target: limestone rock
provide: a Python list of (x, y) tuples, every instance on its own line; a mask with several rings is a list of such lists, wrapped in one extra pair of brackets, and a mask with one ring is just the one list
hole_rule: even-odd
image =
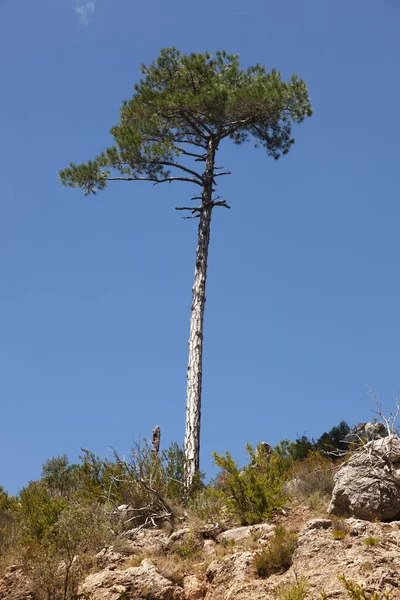
[(332, 525), (332, 521), (329, 519), (316, 518), (308, 521), (305, 526), (304, 530), (323, 529), (329, 529)]
[(128, 553), (115, 551), (113, 547), (109, 546), (104, 548), (100, 551), (98, 553), (95, 557), (96, 563), (99, 568), (104, 568), (112, 564), (120, 563), (125, 560), (127, 555), (132, 554), (132, 552)]
[(389, 434), (385, 426), (382, 422), (371, 423), (373, 422), (361, 422), (353, 427), (351, 431), (346, 435), (345, 441), (350, 444), (354, 443), (357, 444), (362, 440), (369, 442), (370, 441), (385, 437)]
[(252, 552), (238, 552), (219, 560), (215, 561), (210, 564), (207, 570), (206, 577), (208, 582), (216, 585), (234, 580), (244, 580), (250, 573), (253, 560)]
[(335, 475), (334, 480), (335, 484), (328, 513), (343, 516), (353, 516), (357, 518), (371, 521), (375, 519), (386, 521), (400, 519), (400, 440), (397, 436), (393, 435), (370, 442), (354, 453), (348, 461), (343, 464)]
[(145, 559), (139, 567), (131, 567), (124, 570), (106, 569), (100, 572), (88, 576), (81, 585), (78, 592), (78, 596), (87, 600), (118, 600), (122, 597), (128, 600), (144, 597), (148, 600), (179, 600), (182, 596), (182, 590), (167, 579), (159, 574), (151, 560)]
[(200, 532), (195, 532), (188, 527), (186, 528), (180, 529), (173, 532), (163, 543), (163, 551), (168, 552), (175, 551), (180, 548), (185, 548), (186, 545), (189, 552), (194, 549), (201, 550), (204, 544), (204, 540)]
[(150, 554), (159, 552), (162, 548), (169, 536), (167, 533), (158, 529), (143, 529), (138, 531), (134, 530), (128, 531), (124, 533), (124, 537), (128, 542), (133, 552), (136, 553), (141, 552)]
[(221, 533), (217, 536), (217, 541), (220, 542), (224, 540), (228, 541), (233, 540), (236, 544), (236, 542), (240, 542), (254, 535), (260, 538), (266, 539), (272, 536), (274, 532), (275, 526), (269, 523), (263, 523), (250, 526), (244, 526), (230, 529)]
[(207, 571), (208, 591), (204, 600), (276, 600), (276, 595), (274, 591), (277, 582), (271, 577), (267, 579), (261, 579), (256, 576), (253, 566), (253, 553), (249, 552), (238, 552), (230, 556), (227, 556), (220, 560), (212, 562)]
[[(79, 590), (81, 599), (89, 600), (136, 600), (143, 597), (149, 600), (226, 600), (276, 600), (276, 586), (283, 584), (292, 584), (296, 577), (306, 577), (309, 587), (307, 598), (312, 599), (320, 598), (323, 591), (331, 598), (338, 600), (348, 600), (347, 592), (335, 575), (343, 572), (347, 578), (364, 587), (369, 595), (375, 589), (381, 598), (385, 592), (393, 598), (399, 598), (400, 580), (400, 522), (379, 523), (362, 520), (352, 517), (345, 520), (346, 536), (341, 540), (334, 539), (332, 527), (333, 523), (330, 519), (313, 519), (302, 525), (298, 537), (298, 545), (293, 558), (293, 565), (285, 574), (273, 574), (265, 580), (257, 576), (254, 566), (255, 551), (238, 552), (213, 561), (208, 567), (205, 580), (201, 581), (199, 571), (195, 574), (189, 569), (178, 585), (160, 575), (151, 560), (143, 560), (141, 567), (131, 567), (123, 571), (118, 564), (112, 564), (111, 568), (87, 577)], [(188, 533), (182, 533), (173, 540), (182, 543)], [(366, 544), (366, 538), (375, 538), (374, 546)], [(5, 600), (26, 600), (22, 597), (14, 596)], [(208, 539), (209, 544), (215, 543)]]
[[(347, 578), (362, 586), (370, 592), (374, 589), (379, 591), (379, 598), (384, 591), (394, 598), (398, 598), (400, 559), (400, 548), (397, 544), (396, 536), (398, 528), (391, 523), (374, 523), (353, 518), (345, 519), (345, 525), (349, 532), (343, 540), (334, 539), (331, 528), (310, 528), (308, 523), (300, 532), (298, 544), (291, 569), (282, 577), (280, 581), (292, 581), (295, 573), (298, 577), (302, 576), (306, 578), (309, 584), (309, 598), (319, 598), (323, 590), (328, 597), (337, 600), (348, 600), (348, 596), (343, 587), (336, 577), (337, 573), (344, 573)], [(374, 537), (377, 541), (377, 545), (369, 546), (364, 542), (367, 537)]]
[(205, 597), (207, 591), (207, 587), (206, 583), (199, 580), (196, 576), (192, 575), (186, 575), (183, 579), (183, 584), (184, 596), (185, 600), (199, 600)]
[(24, 574), (22, 570), (15, 565), (9, 568), (2, 579), (0, 579), (0, 596), (1, 600), (33, 600), (34, 596), (32, 581)]
[(212, 560), (217, 557), (216, 556), (216, 543), (212, 540), (207, 538), (204, 542), (203, 551), (203, 555), (206, 560)]
[[(369, 595), (375, 589), (381, 598), (386, 591), (392, 598), (399, 598), (399, 580), (400, 562), (399, 529), (397, 523), (374, 523), (353, 518), (345, 519), (345, 527), (349, 532), (343, 540), (336, 540), (333, 536), (330, 520), (324, 519), (314, 519), (304, 525), (299, 534), (298, 545), (294, 555), (292, 567), (282, 575), (275, 574), (266, 579), (257, 577), (252, 564), (254, 555), (249, 552), (240, 552), (212, 563), (207, 570), (208, 590), (205, 600), (276, 600), (275, 587), (284, 584), (293, 584), (297, 578), (305, 577), (309, 587), (307, 596), (310, 600), (320, 598), (323, 591), (331, 598), (338, 600), (348, 600), (348, 594), (337, 577), (337, 573), (344, 573), (347, 578), (364, 587)], [(369, 546), (365, 543), (366, 537), (374, 537), (377, 541), (377, 545)]]
[(219, 523), (211, 522), (207, 522), (201, 527), (197, 530), (200, 535), (205, 539), (215, 539), (222, 529), (221, 525)]

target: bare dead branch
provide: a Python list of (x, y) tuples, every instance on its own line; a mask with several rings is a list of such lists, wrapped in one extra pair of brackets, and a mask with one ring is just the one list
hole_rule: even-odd
[(216, 173), (212, 176), (215, 177), (213, 178), (226, 175), (230, 175), (232, 173), (229, 171), (225, 171), (225, 172), (220, 173)]
[(213, 206), (217, 206), (224, 207), (228, 209), (231, 209), (231, 206), (227, 204), (226, 200), (221, 200), (223, 201), (215, 201), (213, 202)]
[(197, 207), (175, 207), (175, 210), (181, 211), (185, 210), (190, 211), (193, 213), (197, 211), (200, 212), (203, 210), (203, 207), (201, 206)]
[(368, 392), (374, 401), (377, 408), (377, 410), (371, 411), (378, 416), (384, 424), (387, 430), (388, 436), (394, 435), (396, 432), (396, 423), (400, 413), (400, 399), (398, 394), (395, 399), (395, 409), (392, 411), (387, 411), (387, 417), (384, 415), (381, 401), (379, 400), (379, 396), (374, 392), (370, 386), (368, 386)]

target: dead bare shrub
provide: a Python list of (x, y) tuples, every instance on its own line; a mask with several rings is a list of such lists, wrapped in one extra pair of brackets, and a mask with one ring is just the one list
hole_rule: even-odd
[(318, 505), (325, 498), (330, 498), (334, 486), (333, 477), (338, 466), (330, 460), (319, 453), (313, 453), (308, 457), (295, 463), (293, 469), (292, 478), (288, 486), (288, 490), (294, 500), (300, 503), (314, 504), (318, 494)]

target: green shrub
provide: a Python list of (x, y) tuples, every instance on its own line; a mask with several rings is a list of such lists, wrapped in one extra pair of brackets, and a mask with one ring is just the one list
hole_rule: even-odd
[(16, 520), (18, 508), (18, 499), (9, 495), (1, 485), (0, 487), (0, 562), (2, 558), (14, 544), (15, 531), (16, 525)]
[(269, 518), (282, 508), (286, 500), (286, 496), (283, 487), (287, 474), (287, 462), (274, 452), (268, 458), (266, 454), (266, 449), (261, 443), (255, 451), (249, 443), (245, 448), (249, 458), (249, 463), (241, 470), (228, 451), (223, 455), (213, 454), (214, 464), (221, 469), (218, 485), (216, 491), (233, 517), (238, 518), (243, 525), (254, 524), (261, 522)]
[(42, 467), (42, 477), (41, 481), (46, 485), (47, 490), (51, 497), (63, 497), (68, 498), (79, 489), (79, 479), (76, 472), (80, 469), (78, 465), (70, 465), (66, 454), (63, 455), (51, 458), (46, 460)]
[(307, 594), (308, 588), (308, 584), (307, 580), (303, 577), (297, 578), (297, 576), (293, 582), (294, 583), (282, 584), (276, 587), (274, 591), (276, 595), (279, 600), (305, 600)]
[(329, 432), (324, 432), (316, 442), (316, 449), (322, 452), (329, 452), (333, 453), (333, 456), (338, 456), (347, 450), (349, 445), (346, 440), (348, 435), (350, 432), (350, 428), (346, 421), (341, 421), (338, 425), (333, 427)]
[(349, 529), (344, 518), (334, 517), (333, 516), (332, 523), (332, 534), (335, 540), (341, 540), (345, 538), (349, 531)]
[(28, 486), (22, 489), (20, 493), (20, 506), (21, 520), (23, 524), (23, 536), (25, 541), (37, 542), (39, 543), (46, 538), (63, 511), (68, 506), (66, 500), (60, 497), (51, 497), (46, 485), (42, 482), (30, 482)]
[(254, 560), (254, 564), (256, 571), (259, 576), (264, 578), (269, 576), (274, 573), (282, 573), (291, 567), (293, 555), (297, 545), (297, 535), (287, 532), (283, 525), (276, 525), (274, 536), (270, 541), (267, 547), (257, 553)]
[(367, 546), (374, 546), (379, 544), (380, 542), (380, 540), (378, 538), (370, 536), (371, 537), (366, 537), (364, 540), (364, 544)]
[(315, 450), (315, 440), (310, 440), (307, 436), (303, 435), (299, 437), (293, 442), (287, 439), (283, 439), (275, 448), (275, 450), (279, 456), (286, 459), (290, 459), (294, 461), (301, 460), (305, 459), (309, 454)]
[(92, 556), (110, 540), (110, 529), (105, 513), (98, 505), (73, 504), (63, 510), (57, 521), (41, 540), (21, 546), (21, 551), (23, 563), (28, 568), (35, 587), (35, 598), (46, 600), (50, 598), (65, 600), (75, 600), (79, 582), (92, 565)]
[(344, 586), (347, 592), (349, 597), (353, 600), (391, 600), (391, 596), (386, 593), (382, 593), (382, 595), (375, 591), (369, 593), (361, 586), (348, 579), (343, 575), (337, 577)]
[(276, 452), (282, 457), (291, 459), (294, 461), (301, 461), (308, 457), (313, 453), (317, 452), (330, 455), (333, 460), (341, 457), (345, 451), (349, 450), (349, 444), (346, 440), (351, 428), (345, 421), (341, 421), (338, 425), (331, 428), (328, 432), (324, 432), (317, 440), (308, 438), (306, 435), (298, 436), (294, 442), (287, 439), (282, 440), (275, 448)]
[(175, 548), (175, 553), (179, 555), (182, 559), (191, 559), (198, 555), (201, 549), (198, 542), (192, 532), (190, 532), (189, 536), (186, 537), (182, 543)]

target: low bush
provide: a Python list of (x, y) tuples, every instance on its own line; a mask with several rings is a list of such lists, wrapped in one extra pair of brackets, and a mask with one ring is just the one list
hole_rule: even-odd
[[(113, 459), (102, 459), (86, 449), (81, 458), (83, 462), (80, 468), (83, 490), (87, 496), (104, 504), (109, 511), (114, 511), (114, 516), (123, 520), (130, 529), (147, 525), (152, 526), (174, 521), (174, 506), (187, 504), (195, 498), (202, 488), (201, 475), (197, 475), (190, 489), (184, 486), (185, 460), (183, 451), (177, 444), (173, 444), (159, 454), (156, 454), (150, 441), (145, 438), (135, 443), (127, 459), (122, 458), (114, 451)], [(123, 512), (115, 510), (121, 505), (128, 507)]]
[(241, 470), (228, 451), (223, 455), (213, 454), (214, 464), (221, 469), (218, 483), (215, 492), (232, 516), (239, 519), (242, 525), (256, 524), (269, 518), (278, 512), (283, 506), (287, 498), (283, 488), (287, 473), (287, 462), (274, 452), (269, 456), (263, 443), (259, 445), (256, 450), (249, 444), (245, 447), (249, 458), (249, 463)]
[(340, 575), (338, 578), (344, 586), (347, 592), (349, 597), (353, 600), (391, 600), (391, 596), (386, 593), (379, 594), (376, 590), (370, 593), (366, 591), (363, 587), (348, 579), (344, 575)]
[(218, 493), (219, 484), (213, 481), (207, 486), (205, 486), (186, 501), (186, 508), (189, 518), (195, 518), (206, 521), (223, 523), (230, 520), (226, 510), (226, 506), (223, 494)]
[(380, 542), (380, 540), (378, 538), (370, 536), (371, 537), (366, 537), (364, 540), (364, 544), (367, 546), (374, 546), (379, 544)]
[(98, 505), (72, 504), (62, 511), (58, 519), (40, 540), (32, 538), (21, 545), (20, 551), (21, 563), (28, 569), (35, 586), (35, 598), (46, 600), (52, 598), (65, 600), (75, 598), (79, 582), (92, 566), (92, 556), (97, 552), (109, 541), (110, 531), (106, 515)]
[(332, 534), (335, 540), (341, 540), (345, 538), (349, 532), (349, 529), (345, 519), (343, 518), (337, 517), (333, 517), (332, 522)]
[(333, 478), (336, 468), (333, 462), (317, 452), (313, 452), (306, 459), (294, 462), (289, 485), (289, 490), (292, 497), (299, 502), (308, 504), (314, 502), (317, 493), (319, 499), (330, 498), (334, 485)]
[(175, 548), (174, 552), (184, 559), (191, 559), (199, 555), (201, 549), (198, 540), (194, 534), (191, 531), (190, 534), (184, 539), (182, 543)]
[(303, 577), (298, 578), (296, 576), (293, 583), (281, 584), (275, 588), (275, 594), (279, 600), (305, 600), (309, 586), (307, 580)]
[(297, 545), (297, 537), (294, 533), (287, 532), (283, 525), (277, 525), (274, 536), (270, 541), (267, 547), (256, 554), (254, 561), (255, 570), (259, 576), (264, 578), (276, 573), (282, 573), (289, 569), (292, 563), (293, 555)]

